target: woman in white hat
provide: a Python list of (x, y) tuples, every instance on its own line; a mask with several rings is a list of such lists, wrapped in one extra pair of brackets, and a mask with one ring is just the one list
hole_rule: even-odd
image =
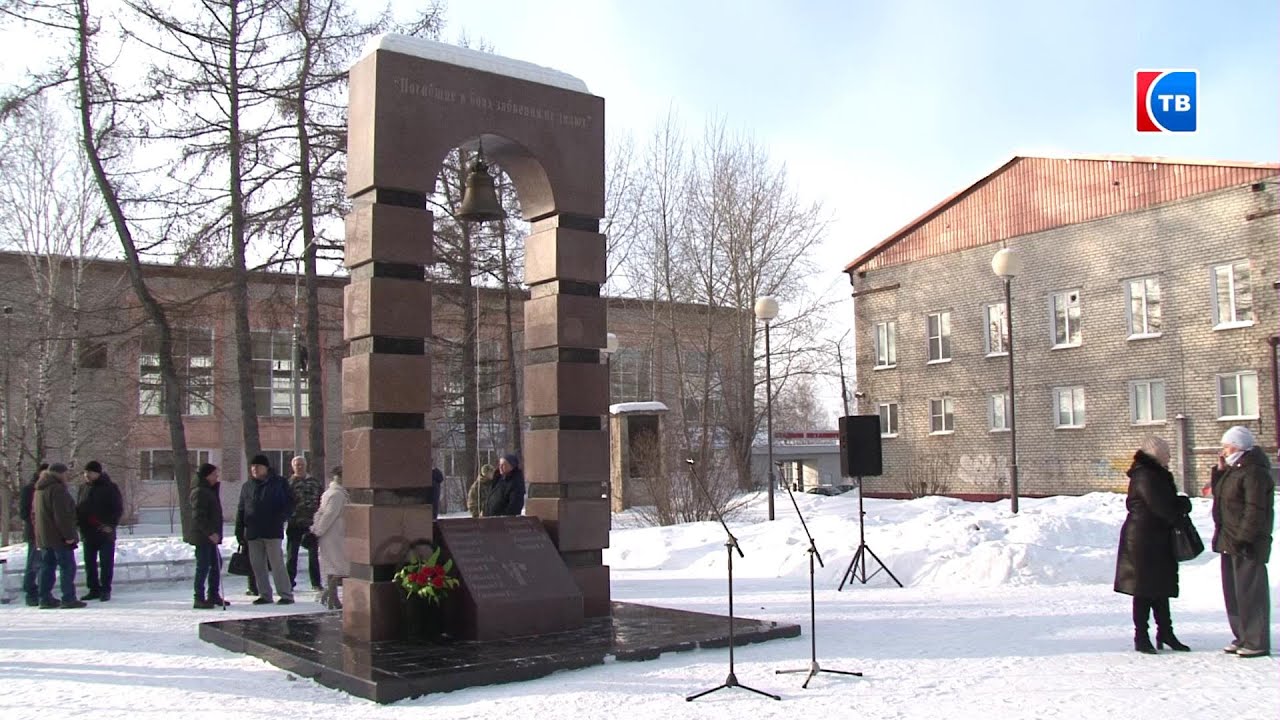
[(1221, 574), (1225, 605), (1234, 639), (1223, 650), (1244, 658), (1260, 657), (1270, 655), (1270, 614), (1269, 581), (1266, 567), (1272, 544), (1275, 485), (1266, 454), (1256, 446), (1252, 432), (1241, 425), (1227, 429), (1221, 440), (1222, 450), (1212, 472), (1213, 518), (1215, 526), (1211, 549), (1221, 554)]

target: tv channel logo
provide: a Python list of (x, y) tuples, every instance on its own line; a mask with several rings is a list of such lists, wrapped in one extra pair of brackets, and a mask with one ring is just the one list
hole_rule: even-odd
[(1138, 132), (1172, 132), (1189, 133), (1197, 131), (1198, 72), (1194, 70), (1138, 70), (1135, 74), (1136, 96), (1136, 128)]

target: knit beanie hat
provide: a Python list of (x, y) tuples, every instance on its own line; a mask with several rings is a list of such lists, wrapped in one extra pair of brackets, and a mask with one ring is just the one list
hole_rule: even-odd
[(209, 463), (205, 463), (200, 465), (197, 471), (197, 476), (199, 480), (204, 481), (218, 468), (214, 465)]
[(48, 467), (48, 471), (52, 473), (58, 474), (62, 474), (68, 472), (68, 468), (65, 464), (61, 463), (53, 463)]
[(503, 459), (513, 468), (520, 468), (520, 461), (519, 456), (513, 453), (503, 455)]
[(1221, 441), (1222, 445), (1230, 444), (1244, 451), (1251, 449), (1255, 443), (1254, 435), (1248, 428), (1241, 426), (1233, 426), (1226, 431), (1222, 437)]
[(270, 462), (265, 454), (257, 454), (251, 459), (250, 465), (259, 465), (270, 468)]
[(84, 471), (89, 472), (102, 473), (102, 466), (98, 461), (94, 460), (95, 461), (89, 461), (84, 467)]

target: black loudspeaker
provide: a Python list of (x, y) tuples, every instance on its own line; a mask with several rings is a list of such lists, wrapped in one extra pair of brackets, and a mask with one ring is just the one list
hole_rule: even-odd
[(843, 477), (857, 477), (880, 476), (883, 470), (881, 451), (880, 420), (879, 415), (842, 416), (839, 421), (839, 431), (841, 472)]

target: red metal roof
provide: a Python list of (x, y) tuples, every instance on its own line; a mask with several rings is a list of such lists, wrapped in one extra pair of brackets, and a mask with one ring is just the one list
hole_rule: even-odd
[(1057, 227), (1117, 215), (1211, 191), (1257, 181), (1280, 173), (1280, 164), (1189, 160), (1130, 156), (1075, 156), (1062, 158), (1015, 156), (987, 175), (939, 203), (847, 265), (844, 272), (875, 269), (928, 258)]

